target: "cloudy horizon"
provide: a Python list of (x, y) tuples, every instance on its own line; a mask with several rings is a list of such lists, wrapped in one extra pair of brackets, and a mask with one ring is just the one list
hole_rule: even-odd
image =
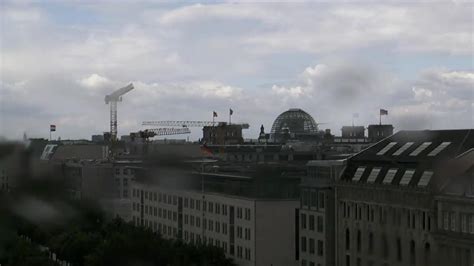
[[(383, 117), (383, 122), (393, 124), (396, 130), (473, 128), (474, 88), (474, 4), (466, 2), (407, 2), (380, 4), (365, 2), (341, 3), (305, 2), (292, 3), (222, 2), (179, 4), (149, 1), (113, 3), (109, 1), (47, 1), (42, 4), (25, 1), (1, 1), (0, 136), (10, 139), (21, 139), (24, 132), (30, 137), (49, 137), (49, 124), (55, 124), (62, 139), (86, 138), (109, 130), (109, 106), (104, 103), (105, 95), (131, 82), (136, 89), (125, 95), (118, 105), (119, 136), (143, 129), (140, 122), (148, 120), (211, 120), (213, 110), (219, 114), (218, 120), (227, 121), (230, 107), (234, 112), (232, 122), (248, 122), (251, 128), (243, 133), (246, 138), (256, 138), (262, 123), (268, 133), (275, 117), (290, 108), (301, 108), (313, 116), (323, 129), (328, 128), (338, 135), (342, 126), (352, 124), (352, 114), (358, 113), (357, 126), (378, 123), (380, 108), (387, 109), (390, 115)], [(200, 137), (201, 129), (193, 129), (192, 140)]]

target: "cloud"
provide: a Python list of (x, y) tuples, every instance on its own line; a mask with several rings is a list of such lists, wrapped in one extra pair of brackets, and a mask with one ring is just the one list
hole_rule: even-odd
[(111, 83), (109, 79), (106, 78), (94, 73), (89, 76), (79, 80), (78, 82), (83, 86), (89, 89), (96, 89), (103, 88), (110, 84)]
[[(337, 132), (342, 124), (350, 124), (353, 111), (361, 114), (359, 123), (372, 123), (378, 120), (378, 108), (388, 108), (390, 112), (387, 122), (415, 127), (420, 123), (403, 124), (404, 119), (420, 117), (427, 111), (437, 127), (459, 127), (472, 122), (472, 100), (473, 72), (465, 67), (472, 53), (472, 18), (469, 5), (461, 3), (386, 4), (368, 6), (363, 3), (352, 4), (288, 3), (238, 3), (161, 5), (137, 3), (111, 5), (101, 2), (92, 4), (65, 4), (61, 14), (48, 5), (10, 4), (0, 11), (9, 18), (2, 20), (2, 54), (0, 94), (0, 134), (20, 137), (25, 130), (33, 136), (45, 136), (48, 123), (57, 123), (63, 137), (85, 137), (108, 130), (108, 109), (103, 100), (106, 94), (133, 81), (136, 89), (125, 96), (119, 107), (119, 132), (136, 131), (143, 120), (191, 119), (208, 120), (213, 110), (224, 113), (232, 106), (236, 118), (253, 124), (247, 136), (257, 136), (260, 123), (268, 127), (279, 113), (291, 107), (301, 107), (314, 115), (318, 122), (332, 122), (328, 126)], [(127, 15), (132, 11), (136, 16), (131, 22)], [(80, 16), (71, 16), (72, 10), (82, 12)], [(459, 118), (447, 119), (451, 115)], [(410, 71), (410, 77), (403, 76)]]
[(389, 109), (389, 115), (385, 121), (394, 124), (397, 129), (457, 128), (468, 127), (473, 124), (473, 104), (474, 89), (472, 77), (473, 72), (454, 70), (424, 69), (412, 80), (401, 80), (389, 71), (372, 65), (362, 64), (357, 65), (348, 63), (343, 64), (337, 63), (317, 64), (313, 67), (307, 67), (299, 76), (297, 84), (284, 86), (276, 84), (272, 88), (272, 93), (278, 96), (283, 96), (289, 99), (297, 99), (299, 104), (305, 106), (312, 113), (320, 114), (328, 121), (342, 121), (353, 113), (361, 113), (360, 122), (364, 124), (374, 123), (379, 108)]

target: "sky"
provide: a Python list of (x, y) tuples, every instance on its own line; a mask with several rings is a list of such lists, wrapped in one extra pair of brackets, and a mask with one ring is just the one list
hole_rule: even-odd
[[(55, 124), (58, 130), (52, 135), (63, 139), (86, 138), (109, 130), (109, 107), (104, 101), (105, 95), (132, 82), (136, 88), (124, 96), (118, 106), (118, 130), (120, 136), (143, 129), (141, 122), (149, 120), (212, 120), (212, 111), (218, 112), (218, 121), (228, 121), (229, 108), (233, 108), (232, 122), (248, 122), (251, 128), (244, 131), (244, 138), (257, 138), (262, 124), (268, 133), (276, 116), (290, 108), (300, 108), (311, 114), (322, 129), (330, 128), (338, 136), (343, 125), (365, 125), (379, 123), (379, 108), (387, 109), (389, 113), (381, 122), (393, 124), (396, 130), (474, 128), (474, 4), (467, 1), (388, 1), (381, 4), (377, 1), (289, 2), (221, 2), (95, 1), (0, 1), (0, 136), (9, 139), (22, 139), (24, 132), (29, 137), (49, 137), (49, 124)], [(203, 132), (196, 127), (189, 138), (198, 139)], [(353, 113), (360, 114), (353, 120)]]

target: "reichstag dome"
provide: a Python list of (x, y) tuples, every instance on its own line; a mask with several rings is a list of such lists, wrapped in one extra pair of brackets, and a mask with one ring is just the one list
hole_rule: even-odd
[(318, 131), (318, 127), (317, 124), (311, 115), (300, 109), (296, 108), (292, 108), (284, 112), (277, 117), (272, 126), (271, 133), (275, 141), (280, 141), (291, 138), (296, 139), (309, 137), (317, 135)]

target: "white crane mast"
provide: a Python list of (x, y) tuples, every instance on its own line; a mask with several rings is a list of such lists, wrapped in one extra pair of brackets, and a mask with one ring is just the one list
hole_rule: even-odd
[(117, 103), (122, 101), (122, 96), (133, 89), (135, 88), (131, 82), (130, 84), (122, 88), (121, 88), (110, 94), (105, 96), (105, 102), (106, 104), (110, 104), (110, 130), (111, 138), (114, 142), (117, 138)]

